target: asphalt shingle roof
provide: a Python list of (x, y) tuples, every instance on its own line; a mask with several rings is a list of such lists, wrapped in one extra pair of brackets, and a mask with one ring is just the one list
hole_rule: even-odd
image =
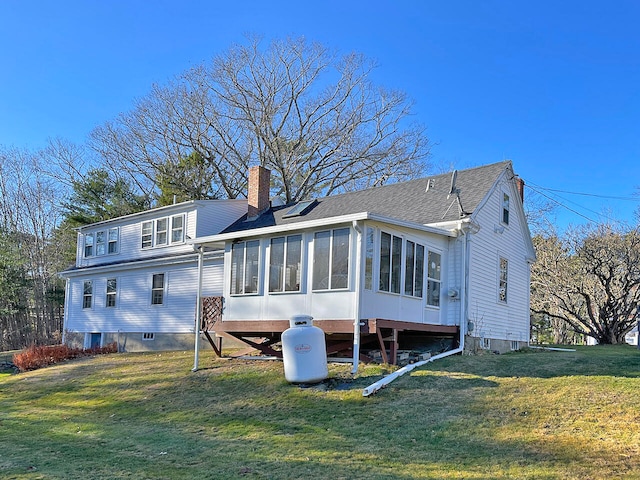
[[(316, 220), (358, 213), (367, 212), (414, 223), (427, 224), (457, 220), (461, 218), (455, 195), (450, 195), (452, 172), (399, 183), (391, 184), (355, 192), (319, 198), (316, 205), (303, 215), (294, 217), (283, 218), (293, 205), (272, 208), (253, 220), (247, 221), (245, 216), (226, 228), (222, 233), (229, 233), (279, 225), (286, 225), (306, 221)], [(457, 171), (456, 187), (459, 191), (460, 201), (466, 214), (472, 214), (494, 184), (499, 175), (506, 169), (511, 167), (510, 160), (479, 167)]]

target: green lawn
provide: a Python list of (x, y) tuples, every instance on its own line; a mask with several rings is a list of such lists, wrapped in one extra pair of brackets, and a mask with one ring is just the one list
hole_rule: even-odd
[(201, 358), (202, 371), (191, 373), (192, 353), (120, 354), (86, 358), (28, 373), (0, 377), (0, 478), (21, 479), (119, 478), (152, 479), (280, 479), (316, 478), (341, 479), (507, 479), (520, 478), (551, 479), (640, 478), (640, 350), (621, 347), (583, 347), (572, 353), (540, 351), (495, 355), (449, 357), (412, 371), (372, 397), (362, 398), (362, 389), (390, 370), (381, 366), (361, 366), (358, 376), (351, 380), (348, 365), (331, 365), (327, 388), (301, 388), (285, 382), (281, 362), (220, 360), (207, 352)]

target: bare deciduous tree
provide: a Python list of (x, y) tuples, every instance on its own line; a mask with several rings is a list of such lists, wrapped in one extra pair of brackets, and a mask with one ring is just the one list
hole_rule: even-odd
[(584, 227), (570, 231), (562, 239), (554, 235), (534, 237), (538, 260), (532, 267), (532, 284), (531, 307), (533, 312), (566, 322), (577, 333), (593, 337), (601, 344), (623, 343), (625, 334), (636, 325), (640, 296), (640, 233), (637, 229), (625, 230), (621, 227), (612, 225)]
[(370, 79), (374, 64), (356, 53), (340, 57), (325, 47), (300, 38), (272, 42), (266, 49), (257, 38), (245, 45), (235, 46), (209, 63), (193, 68), (166, 86), (155, 85), (149, 95), (138, 102), (133, 110), (94, 130), (90, 145), (118, 171), (132, 175), (142, 192), (158, 194), (154, 184), (157, 175), (177, 177), (170, 183), (179, 184), (181, 160), (195, 153), (203, 159), (207, 167), (206, 174), (217, 187), (213, 192), (201, 192), (201, 196), (234, 198), (246, 194), (246, 176), (249, 165), (259, 164), (271, 168), (274, 189), (290, 202), (314, 196), (322, 196), (414, 177), (425, 173), (429, 148), (424, 127), (410, 122), (412, 104), (403, 92), (376, 87)]

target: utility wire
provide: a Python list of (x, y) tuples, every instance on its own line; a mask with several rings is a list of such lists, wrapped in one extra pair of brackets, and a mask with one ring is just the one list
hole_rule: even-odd
[(613, 196), (601, 195), (597, 194), (581, 192), (575, 192), (563, 190), (549, 188), (538, 185), (532, 184), (538, 189), (547, 191), (552, 192), (564, 193), (574, 195), (588, 196), (593, 197), (605, 199), (611, 199), (629, 201), (640, 202), (640, 197), (635, 197)]
[[(589, 221), (594, 223), (598, 223), (597, 221), (569, 207), (561, 202), (555, 198), (544, 193), (534, 188), (529, 184), (525, 184), (525, 187), (530, 189), (535, 192), (551, 201), (559, 206), (564, 208), (581, 217)], [(590, 211), (591, 211), (585, 207), (580, 207)], [(595, 215), (601, 215), (596, 212), (592, 212), (597, 214)], [(566, 199), (562, 200), (570, 201)]]

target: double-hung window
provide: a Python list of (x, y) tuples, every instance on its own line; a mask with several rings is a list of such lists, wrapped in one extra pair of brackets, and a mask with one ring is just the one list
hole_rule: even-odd
[(301, 273), (302, 235), (292, 235), (285, 237), (279, 237), (271, 239), (270, 252), (269, 292), (295, 292), (300, 291)]
[(91, 280), (83, 281), (83, 309), (92, 308), (93, 290), (93, 283)]
[(260, 244), (259, 240), (251, 240), (253, 241), (239, 242), (232, 245), (231, 274), (231, 294), (234, 295), (259, 293), (259, 250)]
[(314, 236), (313, 279), (313, 290), (345, 289), (348, 288), (349, 259), (349, 239), (350, 237), (349, 228), (338, 229), (316, 232)]
[(176, 215), (171, 218), (171, 243), (180, 243), (184, 241), (184, 215)]
[(94, 235), (93, 233), (89, 233), (84, 236), (84, 256), (86, 257), (90, 257), (94, 255)]
[(509, 225), (510, 201), (509, 194), (503, 193), (502, 204), (502, 213), (501, 220), (505, 225)]
[(499, 261), (499, 297), (499, 301), (503, 303), (507, 303), (508, 283), (508, 260), (500, 256)]
[(380, 283), (379, 290), (399, 294), (401, 290), (402, 251), (403, 242), (402, 238), (381, 231), (380, 266)]
[(117, 280), (114, 278), (110, 278), (112, 279), (107, 279), (106, 296), (106, 304), (105, 302), (106, 307), (115, 307), (116, 305), (117, 284)]
[(142, 223), (141, 236), (141, 245), (143, 249), (154, 247), (165, 246), (171, 244), (183, 243), (185, 238), (185, 214), (180, 214), (169, 217), (165, 217), (154, 220), (146, 221)]
[(147, 221), (142, 223), (142, 245), (141, 243), (142, 248), (149, 248), (153, 246), (153, 221)]
[(151, 305), (164, 305), (165, 276), (164, 272), (159, 274), (154, 274), (152, 277), (152, 282)]
[(441, 254), (430, 251), (428, 252), (427, 285), (427, 304), (431, 306), (440, 307), (441, 274)]
[(96, 255), (105, 255), (106, 251), (106, 232), (104, 231), (98, 231), (96, 234)]
[(167, 231), (168, 227), (168, 218), (164, 218), (156, 220), (155, 239), (155, 245), (158, 246), (162, 245), (166, 245), (168, 241)]
[(119, 230), (117, 227), (109, 229), (108, 234), (108, 249), (107, 249), (109, 254), (118, 253)]

